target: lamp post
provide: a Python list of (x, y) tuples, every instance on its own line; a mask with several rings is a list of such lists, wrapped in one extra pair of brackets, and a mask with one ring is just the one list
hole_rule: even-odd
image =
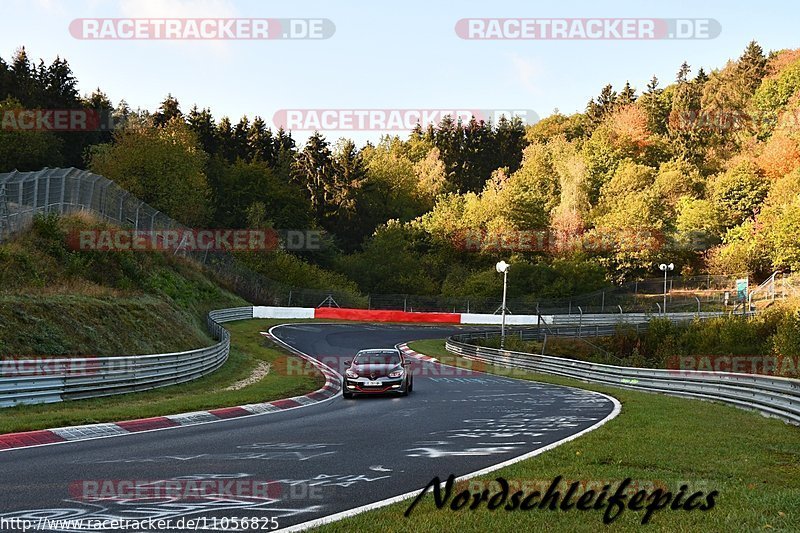
[(506, 308), (507, 284), (507, 276), (510, 265), (504, 261), (501, 261), (496, 264), (496, 271), (503, 274), (503, 294), (502, 305), (501, 340), (500, 345), (501, 349), (504, 348), (505, 336)]
[(666, 316), (667, 294), (667, 277), (668, 271), (674, 270), (674, 263), (667, 264), (660, 264), (659, 267), (664, 273), (664, 282), (663, 305), (663, 309), (662, 311), (665, 317)]

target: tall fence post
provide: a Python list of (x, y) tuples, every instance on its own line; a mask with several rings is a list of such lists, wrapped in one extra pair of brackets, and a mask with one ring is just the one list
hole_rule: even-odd
[(35, 214), (37, 209), (38, 196), (39, 184), (40, 179), (38, 174), (34, 180), (34, 194), (32, 202), (33, 213)]
[(60, 194), (60, 202), (59, 200), (60, 205), (59, 209), (62, 214), (64, 212), (65, 196), (65, 192), (67, 177), (67, 175), (63, 175), (62, 178)]
[(8, 221), (7, 223), (8, 211), (6, 197), (6, 187), (4, 183), (0, 183), (0, 242), (2, 242), (7, 231)]
[(45, 190), (45, 198), (43, 206), (45, 213), (49, 213), (50, 203), (49, 205), (50, 199), (50, 192), (51, 176), (48, 175), (45, 179), (46, 179)]

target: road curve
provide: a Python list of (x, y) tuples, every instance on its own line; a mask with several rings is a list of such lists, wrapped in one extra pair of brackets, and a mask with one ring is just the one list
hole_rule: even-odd
[[(618, 405), (606, 396), (581, 390), (458, 370), (435, 363), (416, 363), (414, 392), (406, 398), (373, 397), (347, 401), (341, 398), (289, 411), (154, 432), (9, 451), (0, 454), (0, 520), (29, 520), (45, 531), (87, 531), (100, 520), (140, 520), (144, 532), (157, 520), (171, 520), (174, 527), (189, 519), (208, 529), (234, 530), (230, 522), (220, 523), (221, 517), (247, 517), (274, 518), (281, 529), (311, 524), (330, 516), (421, 489), (433, 476), (462, 476), (528, 455), (601, 423), (618, 412)], [(352, 356), (359, 348), (388, 347), (415, 339), (448, 337), (458, 329), (450, 327), (306, 323), (279, 326), (272, 331), (281, 342), (327, 363)], [(136, 487), (151, 487), (131, 495), (123, 481), (136, 481)], [(199, 494), (195, 482), (216, 480)], [(53, 519), (83, 519), (83, 522), (46, 522)], [(208, 493), (210, 485), (219, 492)]]

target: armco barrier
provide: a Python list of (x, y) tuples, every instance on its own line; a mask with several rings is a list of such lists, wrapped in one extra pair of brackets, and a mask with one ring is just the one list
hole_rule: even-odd
[[(554, 316), (536, 315), (517, 315), (507, 314), (505, 318), (506, 325), (524, 325), (547, 324), (552, 323)], [(498, 314), (487, 314), (461, 313), (461, 324), (492, 325), (498, 325), (502, 324), (502, 315)]]
[[(23, 371), (0, 372), (0, 408), (23, 404), (46, 403), (111, 395), (146, 390), (191, 381), (218, 369), (227, 359), (230, 347), (229, 333), (220, 325), (228, 321), (252, 318), (305, 319), (311, 318), (381, 322), (450, 323), (492, 323), (495, 315), (469, 315), (466, 322), (462, 313), (430, 313), (334, 308), (316, 308), (256, 306), (211, 311), (208, 315), (208, 328), (218, 342), (210, 347), (176, 353), (121, 357), (85, 358), (45, 358), (37, 360), (10, 360), (11, 366)], [(526, 315), (524, 320), (517, 321), (515, 326), (528, 322), (540, 326), (508, 331), (525, 339), (541, 338), (546, 335), (592, 336), (612, 334), (620, 320), (620, 315), (595, 316), (583, 324), (574, 317), (539, 317), (535, 315)], [(625, 321), (638, 329), (645, 326), (647, 316), (629, 315)], [(693, 315), (675, 315), (669, 317), (677, 320), (690, 319)]]
[(227, 359), (230, 349), (230, 335), (221, 324), (229, 321), (253, 318), (253, 307), (242, 307), (212, 311), (207, 316), (208, 329), (218, 342), (212, 346), (183, 352), (137, 356), (90, 358), (46, 358), (34, 360), (14, 360), (9, 362), (19, 371), (5, 372), (0, 378), (0, 408), (23, 404), (47, 403), (112, 395), (145, 390), (191, 381), (210, 373), (222, 366)]
[(314, 318), (315, 312), (315, 308), (289, 307), (280, 307), (258, 306), (253, 306), (253, 318), (269, 318), (292, 319), (309, 319)]
[(607, 365), (556, 357), (477, 346), (469, 342), (487, 335), (470, 333), (450, 337), (446, 343), (446, 349), (450, 352), (463, 357), (506, 368), (518, 368), (534, 372), (558, 375), (584, 381), (632, 389), (725, 402), (743, 408), (750, 409), (800, 425), (800, 380), (751, 374), (681, 370), (649, 369)]

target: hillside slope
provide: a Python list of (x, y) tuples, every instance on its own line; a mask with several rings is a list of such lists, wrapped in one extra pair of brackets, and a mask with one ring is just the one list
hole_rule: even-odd
[(29, 231), (0, 246), (0, 356), (128, 355), (188, 350), (213, 343), (205, 328), (205, 315), (211, 309), (246, 305), (243, 300), (222, 287), (211, 273), (198, 264), (180, 257), (157, 253), (72, 251), (67, 245), (67, 232), (78, 229), (111, 227), (86, 215), (63, 217), (50, 215), (37, 218)]

